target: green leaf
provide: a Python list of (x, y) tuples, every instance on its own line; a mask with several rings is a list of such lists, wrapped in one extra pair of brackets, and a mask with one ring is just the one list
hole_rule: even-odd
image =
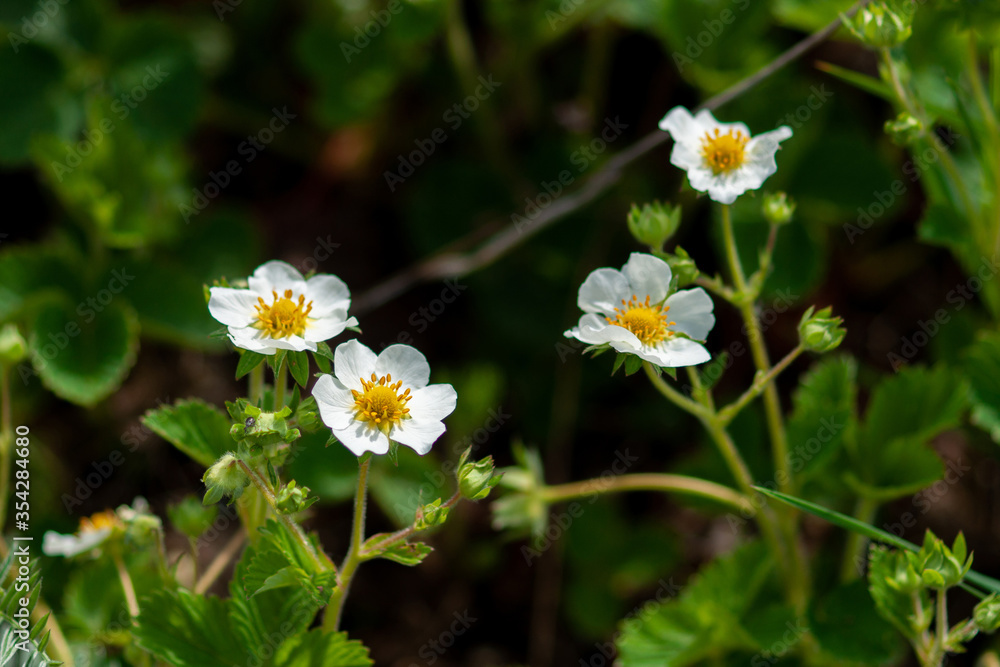
[(33, 43), (0, 50), (0, 89), (11, 92), (0, 97), (0, 163), (17, 163), (27, 161), (32, 138), (40, 134), (59, 132), (62, 122), (60, 105), (70, 105), (71, 109), (76, 107), (72, 100), (65, 98), (62, 88), (65, 71), (60, 59), (49, 49)]
[(990, 433), (995, 442), (1000, 443), (1000, 333), (991, 332), (983, 335), (975, 344), (964, 350), (961, 360), (961, 367), (972, 388), (972, 398), (974, 407), (973, 422)]
[(141, 612), (134, 633), (137, 643), (143, 648), (174, 667), (205, 667), (209, 665), (245, 664), (250, 656), (232, 629), (226, 603), (215, 596), (200, 596), (184, 589), (158, 591), (143, 600), (140, 605)]
[(907, 567), (906, 551), (891, 550), (883, 546), (873, 544), (869, 550), (868, 573), (869, 592), (880, 615), (894, 625), (908, 639), (915, 640), (926, 627), (918, 627), (915, 618), (915, 608), (917, 603), (923, 609), (928, 623), (933, 616), (933, 608), (928, 591), (921, 586), (914, 592), (903, 591), (891, 585), (897, 581), (897, 570)]
[(825, 653), (836, 659), (873, 665), (886, 664), (897, 651), (899, 642), (895, 629), (878, 614), (864, 581), (857, 580), (848, 584), (840, 586), (815, 602), (810, 610), (810, 629)]
[(305, 387), (309, 378), (309, 354), (305, 351), (290, 351), (287, 355), (287, 361), (290, 372), (296, 383), (301, 387)]
[(118, 388), (135, 362), (139, 344), (139, 325), (135, 314), (130, 306), (119, 297), (105, 306), (95, 299), (80, 304), (74, 308), (65, 300), (51, 300), (40, 308), (30, 328), (29, 344), (32, 355), (32, 363), (43, 384), (57, 395), (78, 405), (90, 406), (100, 402)]
[(642, 359), (637, 356), (629, 354), (630, 355), (626, 355), (625, 365), (625, 372), (627, 376), (634, 374), (642, 368)]
[(387, 559), (408, 566), (415, 566), (422, 562), (434, 549), (425, 543), (416, 542), (414, 543), (404, 542), (396, 544), (385, 550), (378, 553), (376, 557)]
[(857, 426), (855, 410), (857, 395), (856, 379), (857, 373), (857, 362), (851, 357), (826, 357), (812, 368), (803, 378), (793, 397), (793, 411), (787, 426), (789, 448), (791, 456), (790, 465), (792, 472), (807, 477), (821, 472), (842, 447), (845, 438), (852, 438)]
[(246, 596), (251, 596), (279, 588), (290, 587), (307, 591), (314, 603), (323, 604), (328, 600), (334, 585), (334, 573), (330, 571), (321, 571), (303, 546), (291, 536), (286, 528), (272, 519), (260, 531), (262, 539), (256, 547), (243, 575), (243, 584)]
[(199, 399), (180, 400), (172, 406), (164, 406), (146, 413), (142, 420), (144, 425), (202, 465), (208, 467), (233, 447), (228, 416), (218, 408)]
[(81, 269), (79, 260), (49, 247), (33, 245), (4, 247), (4, 252), (0, 253), (0, 320), (9, 320), (49, 297), (54, 296), (75, 295), (80, 283), (79, 273)]
[(739, 649), (754, 651), (758, 645), (741, 626), (771, 571), (772, 563), (765, 547), (759, 543), (751, 543), (705, 566), (687, 586), (679, 598), (655, 605), (624, 624), (618, 643), (619, 655), (624, 667), (675, 667), (692, 664), (708, 656)]
[[(909, 551), (917, 552), (921, 549), (916, 545), (895, 535), (848, 516), (821, 506), (780, 492), (767, 489), (755, 485), (754, 489), (766, 496), (780, 501), (821, 518), (840, 527), (862, 535), (876, 541)], [(992, 593), (1000, 593), (1000, 581), (971, 570), (964, 576), (967, 581)], [(985, 596), (982, 593), (963, 583), (963, 588), (981, 598)]]
[(274, 667), (357, 667), (371, 667), (374, 663), (369, 657), (367, 647), (355, 640), (348, 640), (347, 633), (333, 633), (319, 629), (315, 629), (306, 634), (294, 636), (285, 641), (276, 652), (273, 663)]
[(239, 380), (266, 361), (267, 356), (250, 350), (244, 350), (241, 355), (237, 367), (235, 379)]
[(932, 369), (910, 366), (895, 376), (881, 382), (874, 390), (863, 425), (858, 431), (858, 442), (855, 462), (860, 472), (854, 485), (856, 490), (870, 497), (886, 500), (911, 494), (939, 479), (942, 473), (942, 465), (936, 454), (927, 445), (928, 441), (941, 432), (959, 424), (968, 404), (968, 385), (958, 374), (943, 366)]

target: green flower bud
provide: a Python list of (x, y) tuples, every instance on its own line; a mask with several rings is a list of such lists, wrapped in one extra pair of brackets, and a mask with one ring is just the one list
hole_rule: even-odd
[(694, 282), (699, 277), (700, 273), (694, 261), (686, 251), (681, 246), (676, 246), (674, 255), (667, 253), (659, 256), (667, 262), (671, 269), (673, 276), (677, 288), (682, 288)]
[(868, 46), (875, 49), (892, 48), (901, 44), (910, 37), (912, 30), (912, 14), (894, 2), (878, 1), (869, 4), (856, 14), (854, 18), (844, 21), (849, 30), (861, 41)]
[(996, 594), (992, 594), (976, 605), (973, 612), (973, 621), (978, 629), (987, 633), (992, 633), (1000, 628), (1000, 597)]
[(500, 476), (495, 475), (495, 467), (493, 457), (489, 456), (479, 461), (470, 463), (465, 463), (460, 468), (457, 475), (460, 494), (468, 500), (479, 500), (488, 496), (492, 488), (500, 482)]
[(230, 495), (234, 501), (242, 494), (243, 489), (251, 482), (243, 470), (237, 457), (231, 453), (227, 453), (208, 469), (203, 477), (203, 481), (208, 489), (203, 500), (204, 505), (211, 504), (216, 502), (226, 495)]
[(446, 521), (450, 508), (446, 506), (442, 507), (442, 500), (439, 498), (434, 501), (417, 509), (414, 526), (416, 530), (424, 530), (442, 524)]
[(899, 146), (904, 147), (911, 145), (924, 134), (925, 129), (921, 121), (910, 114), (906, 112), (902, 112), (893, 120), (886, 121), (884, 125), (884, 129), (894, 143)]
[(796, 205), (783, 191), (777, 193), (768, 193), (764, 196), (762, 208), (762, 213), (770, 225), (783, 225), (788, 223), (792, 220)]
[(800, 343), (806, 350), (821, 353), (829, 352), (838, 347), (842, 342), (846, 334), (846, 330), (840, 326), (843, 322), (842, 318), (832, 316), (832, 308), (828, 307), (816, 312), (811, 306), (803, 315), (798, 328)]
[(276, 493), (275, 504), (278, 511), (284, 514), (293, 514), (302, 511), (317, 501), (318, 497), (309, 498), (310, 488), (303, 486), (299, 487), (294, 479), (293, 479)]
[(218, 514), (218, 509), (213, 505), (205, 506), (194, 496), (187, 496), (178, 503), (168, 506), (167, 513), (173, 525), (181, 532), (190, 538), (195, 539), (205, 532), (215, 520)]
[(27, 344), (14, 324), (6, 324), (0, 331), (0, 365), (9, 367), (19, 362), (27, 356)]
[(653, 204), (644, 204), (641, 210), (633, 204), (627, 218), (628, 227), (634, 238), (641, 243), (649, 246), (654, 250), (662, 249), (663, 245), (677, 230), (680, 224), (681, 210), (679, 206), (667, 207), (654, 200)]

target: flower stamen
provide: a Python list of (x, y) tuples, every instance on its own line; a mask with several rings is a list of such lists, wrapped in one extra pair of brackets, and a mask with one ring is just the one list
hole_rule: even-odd
[(401, 392), (402, 380), (393, 383), (391, 373), (378, 378), (373, 372), (370, 380), (360, 379), (364, 391), (351, 390), (355, 403), (356, 412), (355, 419), (380, 430), (387, 434), (393, 425), (398, 425), (402, 420), (410, 418), (409, 409), (406, 405), (412, 397), (410, 388)]
[(290, 289), (284, 291), (283, 297), (279, 297), (277, 291), (272, 290), (273, 300), (272, 304), (267, 304), (262, 297), (258, 297), (258, 304), (254, 306), (257, 311), (257, 321), (253, 326), (266, 332), (272, 339), (285, 338), (293, 335), (302, 336), (305, 330), (308, 317), (313, 305), (312, 300), (305, 304), (305, 295), (299, 295), (297, 302), (292, 300), (293, 293)]
[(621, 299), (623, 307), (614, 309), (617, 314), (614, 318), (605, 317), (607, 323), (625, 328), (631, 332), (645, 345), (656, 345), (675, 333), (668, 328), (677, 324), (673, 321), (669, 321), (666, 314), (670, 307), (665, 305), (650, 305), (651, 296), (647, 295), (644, 301), (639, 301), (637, 295), (632, 295), (630, 300)]
[(117, 514), (112, 510), (108, 509), (88, 517), (81, 518), (78, 531), (81, 534), (96, 532), (107, 529), (113, 529), (120, 524)]
[(706, 132), (702, 140), (702, 155), (707, 167), (711, 169), (716, 176), (733, 171), (741, 166), (745, 160), (745, 148), (750, 139), (740, 131), (730, 129), (728, 133), (722, 135), (719, 128), (715, 128), (714, 133)]

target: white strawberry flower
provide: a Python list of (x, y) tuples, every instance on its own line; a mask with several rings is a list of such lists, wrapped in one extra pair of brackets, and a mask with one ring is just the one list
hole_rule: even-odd
[(581, 285), (578, 296), (578, 305), (584, 313), (576, 327), (563, 334), (591, 345), (607, 345), (621, 353), (632, 354), (659, 367), (676, 367), (696, 365), (710, 360), (711, 355), (698, 341), (704, 341), (715, 322), (712, 300), (702, 287), (679, 291), (668, 296), (672, 274), (668, 264), (654, 255), (633, 252), (622, 269), (602, 268), (593, 271)]
[(368, 452), (383, 454), (388, 452), (391, 441), (407, 446), (422, 456), (430, 451), (433, 444), (446, 430), (442, 420), (455, 410), (457, 395), (451, 384), (428, 385), (430, 368), (424, 355), (411, 346), (397, 344), (388, 346), (378, 355), (355, 339), (336, 346), (334, 353), (334, 375), (321, 375), (312, 391), (322, 419), (341, 443), (358, 456)]
[(236, 347), (272, 356), (279, 349), (295, 351), (316, 351), (318, 342), (325, 341), (341, 333), (348, 327), (357, 325), (356, 318), (347, 316), (350, 300), (350, 293), (345, 283), (336, 275), (318, 274), (306, 280), (298, 270), (285, 262), (274, 260), (259, 266), (247, 280), (248, 289), (212, 287), (208, 306), (212, 317), (228, 327), (229, 337)]
[(694, 117), (686, 108), (678, 106), (672, 109), (659, 123), (660, 129), (669, 132), (675, 142), (670, 157), (671, 164), (687, 171), (689, 182), (696, 191), (708, 193), (711, 199), (723, 204), (731, 204), (746, 191), (759, 189), (767, 178), (777, 171), (775, 156), (781, 142), (792, 136), (792, 130), (787, 125), (753, 137), (744, 123), (719, 123), (709, 110), (701, 110)]

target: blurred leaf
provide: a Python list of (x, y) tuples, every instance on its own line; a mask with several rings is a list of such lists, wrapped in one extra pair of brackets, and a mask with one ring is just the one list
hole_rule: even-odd
[(996, 332), (987, 332), (982, 335), (978, 341), (963, 352), (961, 368), (972, 387), (973, 409), (973, 421), (989, 433), (995, 442), (1000, 443), (1000, 335)]
[(654, 606), (650, 612), (640, 613), (635, 619), (625, 622), (618, 644), (620, 660), (625, 667), (675, 667), (692, 664), (711, 655), (738, 649), (755, 650), (755, 643), (742, 627), (742, 621), (751, 608), (772, 567), (772, 563), (765, 547), (759, 543), (751, 543), (704, 566), (678, 599)]
[(898, 651), (900, 642), (894, 628), (879, 615), (869, 594), (866, 583), (861, 579), (840, 586), (815, 601), (810, 610), (810, 627), (814, 636), (826, 654), (837, 659), (869, 665), (886, 664)]
[(379, 554), (378, 557), (387, 559), (408, 566), (414, 566), (420, 564), (434, 549), (425, 543), (417, 542), (413, 543), (403, 542), (394, 545)]
[(305, 434), (295, 445), (294, 459), (286, 464), (290, 476), (302, 485), (307, 486), (320, 497), (322, 503), (334, 503), (353, 498), (356, 491), (358, 471), (357, 457), (339, 442), (326, 448), (325, 444), (330, 434), (329, 429), (323, 428), (318, 432)]
[(959, 424), (968, 404), (968, 386), (960, 376), (943, 365), (933, 369), (907, 367), (895, 376), (883, 380), (874, 390), (863, 424), (858, 430), (856, 461), (860, 471), (858, 488), (864, 493), (885, 500), (910, 494), (932, 483), (942, 475), (942, 465), (936, 454), (927, 445), (928, 441), (941, 432)]
[(107, 303), (91, 298), (87, 303), (81, 302), (73, 311), (66, 300), (49, 300), (39, 310), (31, 325), (29, 341), (35, 371), (47, 388), (60, 397), (80, 405), (91, 406), (103, 400), (118, 388), (135, 362), (139, 344), (139, 325), (135, 314), (131, 307), (120, 299)]
[(448, 462), (442, 464), (432, 453), (422, 457), (407, 447), (400, 447), (398, 453), (398, 468), (386, 457), (374, 457), (369, 483), (373, 498), (381, 510), (399, 526), (409, 525), (413, 521), (416, 509), (440, 497), (448, 498), (454, 493), (455, 479), (454, 463)]
[(140, 615), (134, 633), (139, 645), (160, 659), (176, 667), (204, 667), (208, 665), (245, 664), (250, 657), (231, 627), (225, 602), (213, 596), (200, 596), (184, 589), (172, 590), (166, 589), (154, 593), (142, 601)]
[(10, 320), (49, 296), (75, 295), (80, 285), (79, 274), (81, 270), (78, 260), (52, 247), (41, 245), (20, 245), (7, 248), (0, 255), (0, 320)]
[(217, 461), (221, 456), (236, 446), (230, 434), (231, 422), (228, 415), (218, 408), (199, 399), (178, 400), (173, 406), (164, 406), (148, 412), (142, 419), (144, 425), (179, 449), (201, 465), (208, 467)]
[(55, 54), (45, 47), (32, 43), (5, 46), (0, 51), (0, 89), (7, 92), (0, 97), (0, 163), (22, 163), (28, 159), (32, 138), (42, 134), (54, 134), (60, 130), (60, 105), (73, 105), (72, 101), (64, 97), (61, 88), (65, 74), (64, 67)]
[(787, 426), (791, 472), (805, 477), (820, 474), (841, 448), (845, 439), (853, 438), (857, 425), (856, 409), (857, 399), (857, 362), (852, 357), (835, 356), (824, 358), (813, 366), (803, 378), (793, 397), (793, 411)]

